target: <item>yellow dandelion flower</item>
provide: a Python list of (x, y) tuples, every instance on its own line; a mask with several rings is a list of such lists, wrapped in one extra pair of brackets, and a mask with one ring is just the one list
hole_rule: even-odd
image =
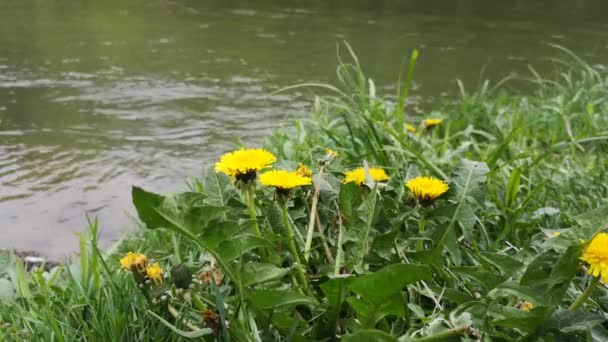
[(333, 158), (337, 156), (338, 154), (337, 152), (331, 149), (327, 148), (323, 150), (327, 156), (325, 157)]
[(431, 128), (437, 126), (443, 122), (443, 119), (427, 119), (423, 121), (426, 128)]
[(254, 180), (257, 172), (270, 166), (276, 161), (276, 157), (271, 153), (264, 149), (246, 149), (242, 148), (239, 150), (227, 153), (220, 157), (220, 161), (215, 164), (215, 172), (218, 173), (222, 172), (231, 177), (235, 177), (237, 180), (250, 181)]
[(411, 124), (406, 124), (406, 130), (411, 133), (415, 133), (417, 130), (415, 126)]
[(163, 274), (162, 269), (160, 266), (158, 262), (155, 263), (147, 267), (146, 268), (146, 278), (152, 281), (153, 283), (158, 284), (162, 283), (162, 278)]
[(589, 268), (588, 273), (595, 277), (599, 276), (604, 284), (608, 284), (608, 233), (603, 233), (603, 232), (596, 235), (586, 248), (581, 258), (585, 262), (589, 264)]
[(120, 264), (123, 269), (128, 271), (132, 271), (133, 269), (144, 270), (148, 264), (148, 259), (144, 254), (138, 253), (128, 252), (124, 257), (120, 259)]
[(557, 231), (556, 231), (552, 233), (553, 237), (559, 237), (561, 234), (561, 232)]
[[(363, 167), (359, 167), (359, 168), (345, 172), (345, 177), (343, 183), (355, 182), (359, 186), (363, 184), (365, 180), (365, 171)], [(383, 169), (379, 168), (369, 168), (369, 172), (372, 179), (376, 182), (384, 181), (389, 179), (389, 177)]]
[(299, 163), (297, 170), (296, 168), (296, 173), (304, 177), (308, 177), (308, 178), (312, 177), (312, 172), (305, 164)]
[(405, 185), (413, 194), (419, 201), (424, 202), (431, 202), (445, 193), (449, 189), (448, 185), (444, 181), (431, 177), (417, 177), (408, 181)]
[(292, 172), (281, 170), (271, 170), (273, 171), (268, 171), (260, 175), (259, 181), (263, 185), (277, 188), (279, 190), (287, 190), (304, 185), (308, 185), (312, 184), (312, 179), (301, 175), (296, 172)]
[(526, 301), (522, 303), (520, 307), (521, 310), (526, 311), (528, 312), (532, 310), (533, 306), (533, 304), (527, 301)]

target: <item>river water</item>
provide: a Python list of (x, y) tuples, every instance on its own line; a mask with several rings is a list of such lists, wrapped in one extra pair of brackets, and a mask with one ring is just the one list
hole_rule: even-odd
[(562, 44), (593, 63), (602, 64), (608, 56), (608, 1), (560, 0), (453, 0), (412, 1), (366, 0), (225, 0), (145, 1), (1, 0), (0, 5), (0, 248), (33, 249), (57, 258), (76, 250), (76, 233), (86, 227), (86, 214), (101, 219), (101, 238), (107, 245), (135, 226), (128, 192), (133, 183), (159, 192), (183, 190), (185, 177), (199, 177), (218, 155), (239, 141), (253, 145), (276, 127), (289, 124), (289, 119), (306, 116), (312, 92), (304, 91), (268, 96), (275, 89), (302, 82), (334, 82), (337, 46), (347, 40), (356, 51), (368, 75), (375, 79), (380, 94), (393, 94), (401, 63), (414, 47), (420, 50), (411, 107), (421, 113), (442, 97), (456, 96), (455, 79), (461, 79), (468, 88), (475, 88), (480, 78), (498, 79), (512, 72), (524, 72), (529, 64), (540, 70), (551, 70), (550, 58), (561, 54), (546, 43)]

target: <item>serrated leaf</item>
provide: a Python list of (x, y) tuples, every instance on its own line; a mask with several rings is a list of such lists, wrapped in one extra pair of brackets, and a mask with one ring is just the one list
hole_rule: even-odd
[(228, 200), (227, 198), (226, 189), (230, 183), (230, 179), (226, 176), (222, 174), (217, 173), (212, 170), (209, 170), (208, 174), (204, 181), (205, 192), (207, 196), (205, 200), (208, 204), (216, 206), (225, 206)]
[(589, 239), (593, 236), (599, 231), (605, 228), (608, 224), (608, 205), (606, 205), (589, 211), (585, 213), (572, 217), (579, 225), (584, 233), (584, 238)]
[(600, 315), (581, 311), (573, 311), (565, 309), (556, 309), (547, 321), (545, 329), (555, 329), (565, 333), (567, 333), (579, 330), (586, 330), (605, 321)]

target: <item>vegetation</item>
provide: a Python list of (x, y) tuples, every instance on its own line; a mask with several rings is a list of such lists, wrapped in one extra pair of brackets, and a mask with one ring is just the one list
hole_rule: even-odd
[(532, 70), (533, 95), (514, 95), (487, 83), (471, 94), (461, 86), (459, 100), (442, 105), (423, 118), (407, 115), (407, 96), (417, 54), (413, 53), (396, 101), (382, 100), (351, 52), (352, 63), (341, 63), (338, 68), (339, 86), (316, 85), (332, 92), (332, 96), (315, 98), (311, 117), (273, 134), (262, 149), (242, 149), (224, 156), (204, 179), (191, 181), (187, 192), (164, 196), (133, 187), (133, 203), (146, 230), (123, 242), (116, 253), (103, 254), (96, 246), (97, 223), (93, 221), (90, 234), (82, 236), (80, 261), (27, 275), (20, 260), (11, 259), (8, 280), (0, 278), (0, 330), (7, 340), (171, 341), (192, 338), (227, 341), (317, 340), (372, 341), (471, 341), (608, 340), (606, 287), (599, 279), (608, 279), (608, 252), (603, 231), (608, 227), (608, 114), (608, 77), (574, 56), (557, 77), (546, 80)]

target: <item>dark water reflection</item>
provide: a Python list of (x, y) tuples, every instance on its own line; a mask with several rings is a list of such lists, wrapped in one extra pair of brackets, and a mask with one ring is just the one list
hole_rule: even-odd
[(608, 54), (608, 23), (605, 18), (607, 1), (479, 1), (381, 1), (375, 0), (311, 1), (279, 0), (237, 1), (81, 1), (7, 0), (0, 2), (0, 233), (0, 248), (37, 249), (54, 256), (62, 256), (76, 247), (74, 233), (84, 228), (85, 213), (101, 218), (103, 239), (110, 242), (134, 224), (128, 219), (130, 185), (139, 184), (161, 192), (182, 189), (184, 177), (198, 177), (214, 158), (238, 140), (253, 143), (289, 118), (307, 114), (307, 93), (267, 96), (270, 91), (303, 81), (333, 82), (336, 62), (336, 45), (345, 39), (352, 44), (368, 74), (376, 80), (378, 93), (392, 93), (402, 59), (415, 47), (421, 50), (414, 93), (415, 107), (421, 112), (440, 97), (455, 93), (454, 79), (462, 79), (469, 87), (475, 87), (485, 66), (484, 77), (496, 79), (514, 71), (524, 71), (529, 63), (542, 71), (551, 68), (545, 59), (559, 54), (544, 43), (561, 43), (594, 63), (603, 63)]

